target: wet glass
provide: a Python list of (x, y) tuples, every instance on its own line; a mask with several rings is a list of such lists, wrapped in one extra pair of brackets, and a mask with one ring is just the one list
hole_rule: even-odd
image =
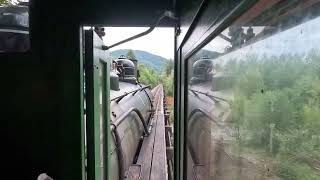
[(267, 1), (261, 0), (241, 16), (220, 34), (188, 60), (188, 115), (186, 120), (187, 136), (187, 159), (188, 179), (200, 178), (207, 180), (229, 180), (233, 179), (244, 180), (290, 180), (294, 179), (301, 180), (320, 179), (320, 51), (319, 47), (320, 37), (320, 3), (316, 1)]

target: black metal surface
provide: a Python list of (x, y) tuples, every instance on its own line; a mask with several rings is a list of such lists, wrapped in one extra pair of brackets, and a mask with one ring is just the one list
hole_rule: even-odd
[[(148, 135), (149, 131), (150, 131), (147, 126), (147, 120), (151, 118), (152, 112), (150, 111), (152, 103), (149, 98), (150, 91), (149, 90), (149, 86), (145, 86), (141, 84), (134, 84), (126, 82), (119, 82), (119, 91), (110, 91), (111, 99), (112, 119), (111, 130), (114, 136), (119, 136), (118, 140), (114, 137), (114, 142), (115, 146), (112, 147), (112, 150), (117, 151), (111, 157), (113, 164), (119, 164), (116, 166), (112, 167), (115, 171), (119, 171), (119, 177), (127, 176), (126, 174), (137, 155), (140, 151), (141, 141), (141, 137), (143, 140), (143, 135)], [(112, 179), (117, 179), (118, 174), (112, 177)], [(116, 144), (121, 145), (121, 150), (116, 146)], [(117, 157), (117, 163), (114, 162)]]
[(115, 144), (117, 153), (118, 160), (119, 166), (119, 175), (120, 179), (123, 179), (125, 176), (125, 161), (123, 149), (121, 143), (121, 139), (119, 135), (119, 133), (117, 129), (117, 125), (111, 123), (111, 127)]
[[(146, 94), (149, 100), (151, 106), (151, 110), (153, 110), (153, 103), (151, 98), (149, 94), (150, 93), (147, 93), (146, 89), (141, 89), (141, 92), (143, 90)], [(141, 84), (137, 84), (141, 87), (143, 86)]]
[[(147, 0), (136, 0), (132, 1), (128, 0), (121, 1), (113, 0), (103, 1), (105, 0), (96, 0), (90, 1), (86, 0), (74, 1), (63, 1), (61, 0), (45, 2), (39, 0), (32, 1), (30, 6), (39, 8), (38, 12), (42, 12), (43, 18), (51, 21), (53, 19), (59, 20), (65, 22), (71, 22), (76, 24), (91, 25), (100, 25), (124, 27), (134, 26), (137, 27), (148, 27), (154, 24), (155, 20), (161, 15), (164, 10), (173, 10), (173, 4), (172, 0), (155, 0), (151, 1)], [(168, 19), (166, 19), (160, 23), (159, 26), (171, 27), (174, 26), (174, 22)], [(106, 32), (106, 33), (108, 37), (108, 32)]]
[(130, 94), (134, 93), (134, 94), (139, 91), (149, 88), (150, 88), (150, 86), (146, 86), (129, 92), (125, 92), (125, 93), (116, 97), (114, 97), (110, 100), (113, 101), (115, 101), (115, 99), (117, 103), (121, 101), (121, 99)]
[(128, 110), (118, 118), (117, 118), (113, 124), (113, 125), (118, 126), (125, 120), (129, 120), (130, 119), (125, 118), (129, 115), (133, 112), (134, 112), (139, 116), (139, 120), (140, 120), (143, 126), (145, 134), (146, 135), (148, 136), (150, 133), (147, 126), (146, 121), (139, 109), (135, 108), (132, 108)]

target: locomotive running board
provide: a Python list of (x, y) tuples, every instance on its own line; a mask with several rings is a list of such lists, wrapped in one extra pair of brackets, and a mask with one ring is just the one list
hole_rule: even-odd
[(144, 138), (140, 151), (136, 164), (130, 166), (126, 179), (129, 180), (168, 180), (168, 174), (167, 153), (165, 133), (166, 132), (165, 123), (165, 115), (163, 105), (163, 89), (162, 85), (159, 85), (152, 90), (152, 94), (154, 95), (154, 102), (155, 112), (153, 117), (150, 121), (150, 123), (153, 127), (153, 128), (149, 136)]

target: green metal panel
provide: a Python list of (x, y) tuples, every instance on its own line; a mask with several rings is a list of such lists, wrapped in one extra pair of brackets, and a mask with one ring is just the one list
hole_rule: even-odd
[(85, 59), (86, 97), (86, 117), (87, 151), (87, 176), (89, 180), (99, 180), (106, 179), (110, 176), (109, 154), (110, 142), (108, 141), (110, 132), (109, 126), (106, 122), (110, 122), (109, 95), (109, 63), (110, 55), (105, 51), (101, 50), (103, 42), (92, 30), (85, 31)]
[[(111, 122), (110, 111), (110, 67), (109, 63), (107, 63), (105, 64), (104, 75), (105, 73), (104, 79), (105, 85), (104, 90), (104, 109), (105, 109), (104, 113), (105, 121), (103, 122), (108, 122), (103, 125), (104, 129), (104, 133), (105, 135), (104, 148), (103, 146), (105, 157), (104, 155), (105, 169), (104, 167), (105, 178), (103, 178), (107, 180), (111, 179), (111, 132), (109, 124), (110, 120)], [(107, 56), (110, 57), (110, 56), (111, 55)]]

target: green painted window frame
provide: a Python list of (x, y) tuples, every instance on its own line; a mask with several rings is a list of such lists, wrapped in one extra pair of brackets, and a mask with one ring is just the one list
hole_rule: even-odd
[[(110, 116), (110, 65), (111, 58), (110, 57), (109, 51), (102, 50), (103, 41), (95, 34), (93, 30), (86, 30), (84, 35), (85, 37), (85, 61), (84, 65), (85, 73), (81, 76), (85, 76), (86, 102), (86, 121), (87, 147), (85, 147), (87, 150), (87, 175), (86, 179), (90, 179), (99, 180), (104, 179), (106, 180), (111, 179), (110, 150), (111, 142), (111, 132), (109, 124), (104, 122), (110, 122), (111, 117)], [(100, 119), (102, 115), (103, 119)], [(101, 106), (104, 110), (102, 111)]]

